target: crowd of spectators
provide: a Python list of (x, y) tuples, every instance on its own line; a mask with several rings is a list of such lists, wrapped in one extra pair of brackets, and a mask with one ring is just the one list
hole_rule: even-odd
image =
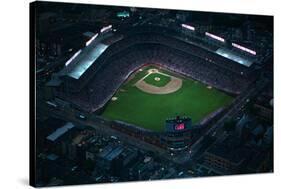
[(194, 79), (232, 94), (238, 94), (245, 89), (252, 79), (245, 74), (241, 75), (241, 72), (247, 73), (246, 69), (220, 56), (200, 48), (177, 39), (153, 33), (148, 35), (147, 33), (134, 36), (130, 36), (122, 40), (111, 45), (102, 56), (98, 60), (98, 68), (92, 68), (86, 72), (83, 78), (87, 78), (79, 85), (84, 86), (79, 92), (72, 93), (70, 92), (63, 94), (74, 103), (88, 111), (95, 111), (101, 108), (111, 99), (114, 94), (132, 73), (141, 67), (150, 64), (156, 64), (169, 70)]

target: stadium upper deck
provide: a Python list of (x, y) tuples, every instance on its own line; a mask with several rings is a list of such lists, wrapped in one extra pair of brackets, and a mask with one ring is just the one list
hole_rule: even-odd
[[(137, 38), (133, 40), (127, 42), (127, 46), (131, 45), (134, 43), (154, 42), (161, 43), (165, 43), (165, 40), (151, 40), (151, 37), (147, 37), (147, 39), (144, 37), (140, 40), (137, 39), (139, 35), (145, 36), (144, 33), (150, 33), (153, 35), (165, 35), (173, 38), (178, 40), (177, 48), (184, 45), (187, 46), (194, 46), (199, 52), (203, 52), (207, 55), (214, 58), (216, 61), (213, 62), (225, 67), (226, 69), (230, 69), (235, 72), (245, 74), (250, 70), (245, 68), (240, 65), (245, 65), (248, 67), (253, 64), (253, 59), (247, 59), (237, 53), (231, 51), (226, 48), (212, 48), (203, 44), (196, 43), (190, 38), (183, 38), (183, 36), (175, 31), (171, 30), (167, 28), (159, 27), (153, 27), (142, 27), (140, 28), (136, 27), (130, 30), (125, 31), (127, 32), (122, 31), (111, 33), (113, 32), (102, 32), (93, 36), (91, 40), (85, 46), (85, 47), (77, 52), (66, 62), (65, 67), (59, 74), (61, 76), (67, 76), (73, 79), (77, 80), (91, 67), (104, 52), (109, 47), (115, 43), (123, 38), (123, 36), (127, 36), (127, 38)], [(213, 54), (221, 55), (221, 57), (214, 55)], [(184, 41), (187, 44), (183, 44)], [(240, 64), (236, 64), (237, 61)], [(181, 40), (181, 44), (179, 43)]]
[[(84, 48), (74, 55), (66, 64), (64, 68), (55, 79), (62, 80), (63, 89), (57, 95), (67, 98), (78, 106), (83, 106), (88, 110), (95, 111), (103, 106), (110, 98), (118, 88), (127, 78), (131, 73), (141, 66), (148, 63), (157, 62), (167, 68), (180, 73), (214, 86), (220, 89), (231, 93), (238, 94), (245, 89), (248, 84), (254, 79), (251, 74), (252, 71), (251, 66), (247, 67), (237, 63), (216, 52), (218, 49), (214, 48), (202, 47), (202, 44), (198, 44), (188, 38), (184, 38), (176, 32), (171, 32), (170, 29), (159, 27), (150, 27), (141, 27), (141, 29), (134, 28), (125, 32), (122, 30), (117, 32), (107, 31), (102, 31), (90, 41), (86, 43)], [(165, 50), (161, 46), (165, 47), (174, 57), (163, 59)], [(134, 56), (129, 56), (132, 51), (137, 51), (141, 51)], [(174, 56), (186, 57), (180, 61)], [(146, 51), (142, 48), (138, 48), (138, 46), (142, 47), (146, 46)], [(96, 91), (102, 91), (103, 94), (97, 94)], [(152, 49), (150, 53), (148, 49)], [(127, 57), (126, 61), (123, 57)], [(91, 84), (88, 86), (89, 80)], [(96, 95), (100, 97), (92, 97)], [(117, 61), (118, 59), (123, 61)]]

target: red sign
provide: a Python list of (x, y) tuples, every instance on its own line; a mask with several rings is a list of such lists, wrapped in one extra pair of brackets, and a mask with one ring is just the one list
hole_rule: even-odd
[(185, 127), (184, 123), (179, 123), (181, 124), (176, 125), (175, 130), (181, 130), (185, 129)]

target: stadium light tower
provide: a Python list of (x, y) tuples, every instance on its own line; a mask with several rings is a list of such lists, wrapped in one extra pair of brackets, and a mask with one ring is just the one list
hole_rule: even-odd
[(252, 54), (252, 55), (256, 55), (256, 51), (250, 50), (252, 49), (247, 48), (235, 43), (232, 43), (232, 46), (246, 52)]
[(67, 66), (80, 54), (82, 50), (81, 49), (75, 53), (65, 64), (65, 66)]
[(208, 32), (205, 32), (205, 35), (212, 38), (221, 42), (225, 42), (225, 40), (221, 37), (215, 35)]
[(192, 25), (182, 24), (181, 26), (186, 29), (193, 31), (195, 31), (195, 27), (191, 26)]
[(103, 33), (108, 31), (112, 29), (112, 25), (107, 25), (109, 26), (106, 26), (102, 28), (101, 28), (100, 32)]
[(91, 39), (86, 42), (86, 46), (87, 46), (93, 42), (91, 41), (93, 41), (98, 37), (98, 33), (96, 33)]

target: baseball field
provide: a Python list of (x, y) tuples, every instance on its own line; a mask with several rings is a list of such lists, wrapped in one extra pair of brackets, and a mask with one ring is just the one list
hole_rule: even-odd
[(162, 131), (165, 129), (164, 124), (166, 119), (179, 115), (181, 116), (185, 115), (191, 118), (194, 125), (199, 122), (207, 115), (221, 107), (227, 106), (234, 98), (221, 91), (189, 78), (185, 78), (177, 74), (161, 68), (153, 66), (147, 66), (137, 71), (133, 74), (128, 79), (119, 89), (107, 105), (102, 115), (106, 118), (113, 120), (119, 120), (136, 125), (143, 128), (155, 131)]

